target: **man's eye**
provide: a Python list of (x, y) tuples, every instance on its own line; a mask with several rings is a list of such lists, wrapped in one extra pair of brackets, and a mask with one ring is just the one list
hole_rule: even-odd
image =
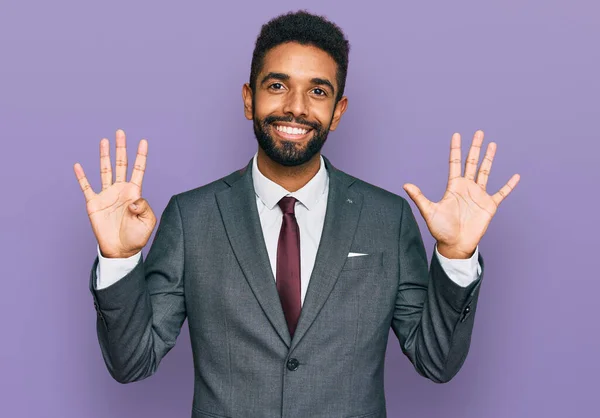
[(272, 89), (279, 90), (283, 88), (283, 85), (280, 83), (274, 83), (270, 85), (271, 90)]
[(316, 88), (312, 91), (316, 94), (320, 96), (322, 95), (326, 95), (326, 93), (323, 89), (319, 88)]

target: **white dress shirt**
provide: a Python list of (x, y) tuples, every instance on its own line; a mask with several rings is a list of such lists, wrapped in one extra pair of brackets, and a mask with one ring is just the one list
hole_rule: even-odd
[[(300, 232), (301, 274), (301, 303), (303, 304), (314, 265), (323, 227), (326, 210), (329, 187), (329, 177), (322, 156), (320, 162), (320, 168), (316, 175), (303, 187), (295, 192), (289, 192), (279, 185), (266, 177), (259, 171), (255, 154), (252, 167), (253, 183), (256, 195), (256, 202), (266, 246), (274, 278), (276, 275), (277, 247), (282, 220), (282, 212), (278, 205), (279, 200), (286, 196), (291, 196), (297, 199), (295, 207), (295, 214)], [(466, 287), (479, 277), (481, 270), (478, 260), (478, 247), (470, 259), (449, 259), (439, 254), (436, 246), (435, 251), (442, 267), (450, 279), (462, 287)], [(97, 288), (102, 289), (114, 284), (132, 270), (137, 264), (141, 255), (141, 251), (133, 256), (123, 259), (106, 258), (102, 256), (98, 247), (99, 262), (97, 269)]]

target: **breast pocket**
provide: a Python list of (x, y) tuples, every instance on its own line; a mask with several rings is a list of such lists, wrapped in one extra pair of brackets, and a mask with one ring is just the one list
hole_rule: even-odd
[(347, 257), (346, 261), (342, 269), (342, 271), (350, 270), (365, 269), (373, 268), (382, 266), (383, 261), (383, 253), (379, 252), (366, 255), (355, 256), (351, 257)]

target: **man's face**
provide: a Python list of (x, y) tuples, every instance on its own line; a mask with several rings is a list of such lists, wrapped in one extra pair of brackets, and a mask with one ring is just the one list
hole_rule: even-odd
[(335, 99), (338, 92), (336, 76), (337, 64), (326, 52), (316, 47), (294, 43), (286, 43), (269, 50), (264, 59), (263, 66), (257, 77), (254, 94), (248, 84), (244, 85), (243, 94), (246, 118), (253, 120), (255, 134), (259, 145), (271, 160), (286, 166), (295, 166), (306, 163), (318, 154), (326, 140), (329, 130), (335, 130), (347, 105), (347, 98), (343, 98), (336, 104)]

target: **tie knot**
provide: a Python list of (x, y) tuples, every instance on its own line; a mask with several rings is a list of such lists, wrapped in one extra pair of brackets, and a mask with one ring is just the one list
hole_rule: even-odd
[(278, 204), (282, 211), (284, 215), (287, 214), (294, 214), (295, 202), (296, 204), (297, 199), (293, 197), (283, 197), (278, 203)]

